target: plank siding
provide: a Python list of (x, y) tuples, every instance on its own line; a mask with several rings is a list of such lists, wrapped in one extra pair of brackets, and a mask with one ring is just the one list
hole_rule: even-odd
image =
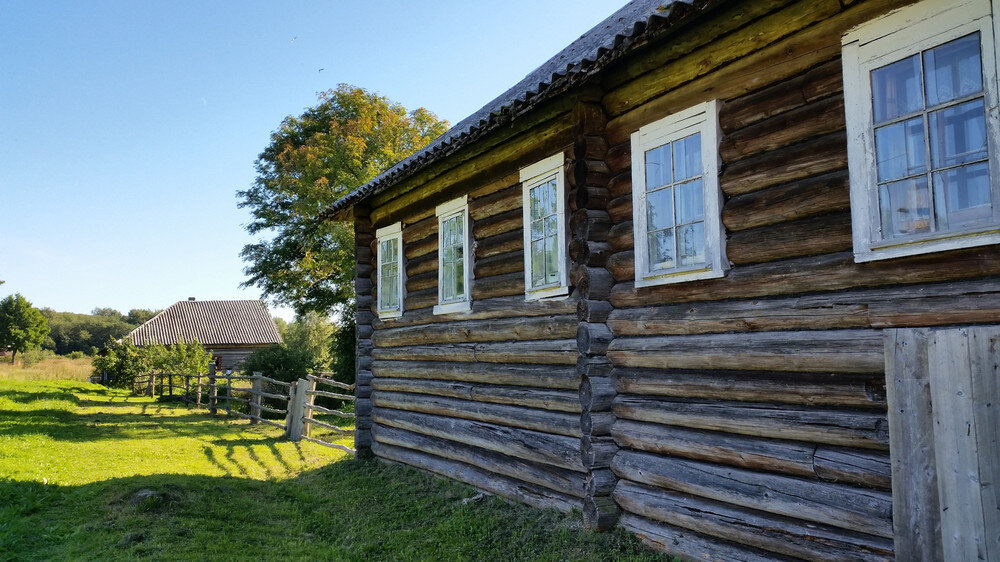
[[(388, 461), (409, 464), (530, 505), (582, 510), (589, 529), (621, 524), (652, 546), (684, 558), (751, 560), (893, 559), (893, 457), (886, 392), (884, 329), (993, 323), (1000, 315), (1000, 250), (990, 246), (857, 264), (853, 259), (840, 41), (844, 30), (910, 2), (905, 0), (717, 2), (688, 30), (655, 37), (644, 47), (527, 117), (516, 136), (506, 131), (440, 165), (374, 197), (368, 229), (402, 220), (407, 290), (403, 317), (379, 320), (370, 306), (360, 311), (359, 368), (368, 376), (372, 410), (366, 435), (374, 454)], [(731, 270), (717, 279), (636, 288), (630, 133), (667, 115), (715, 98), (720, 101), (722, 218)], [(571, 295), (555, 300), (525, 301), (522, 193), (516, 170), (561, 150), (565, 155)], [(432, 314), (437, 300), (437, 228), (433, 205), (468, 193), (473, 267), (471, 312), (452, 315)], [(374, 257), (359, 239), (359, 263), (372, 266)], [(359, 294), (372, 295), (372, 277), (358, 279)]]

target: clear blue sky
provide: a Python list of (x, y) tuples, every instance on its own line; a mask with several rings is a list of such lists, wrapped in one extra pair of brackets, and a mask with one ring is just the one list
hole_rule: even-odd
[(411, 109), (422, 106), (455, 123), (479, 108), (622, 5), (625, 0), (510, 0), (503, 2), (448, 1), (430, 2), (173, 1), (168, 2), (0, 0), (0, 280), (0, 297), (18, 291), (37, 306), (84, 313), (96, 307), (161, 308), (192, 295), (201, 299), (259, 298), (259, 290), (238, 288), (244, 277), (238, 251), (251, 240), (242, 228), (250, 216), (236, 207), (235, 192), (253, 182), (253, 162), (282, 118), (314, 104), (317, 92), (347, 83), (371, 89)]

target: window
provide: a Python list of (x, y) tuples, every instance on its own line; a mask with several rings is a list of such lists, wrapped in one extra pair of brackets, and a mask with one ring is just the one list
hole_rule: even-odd
[(469, 261), (469, 236), (467, 195), (437, 207), (439, 234), (439, 248), (438, 305), (433, 308), (436, 314), (467, 311), (471, 310), (469, 291), (471, 276), (471, 269)]
[(1000, 223), (997, 163), (997, 86), (993, 23), (988, 0), (966, 0), (955, 2), (920, 2), (854, 28), (845, 36), (843, 57), (846, 107), (858, 109), (848, 112), (847, 124), (855, 261), (868, 261), (1000, 242)]
[(403, 275), (404, 271), (402, 267), (402, 238), (401, 223), (398, 222), (392, 225), (376, 230), (378, 267), (377, 274), (378, 285), (377, 290), (377, 310), (380, 318), (392, 318), (401, 316), (403, 312)]
[(523, 208), (525, 271), (525, 298), (531, 300), (568, 294), (568, 276), (567, 272), (564, 171), (564, 154), (559, 153), (520, 170), (520, 179), (523, 190)]
[(718, 105), (715, 100), (695, 106), (643, 127), (631, 136), (636, 287), (724, 276), (728, 265), (724, 249), (725, 236), (721, 220), (721, 195), (718, 179)]

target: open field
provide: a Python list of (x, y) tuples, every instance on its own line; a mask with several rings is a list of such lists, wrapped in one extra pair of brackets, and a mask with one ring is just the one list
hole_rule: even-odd
[(36, 381), (47, 380), (66, 380), (87, 381), (93, 370), (90, 356), (77, 359), (70, 359), (66, 357), (57, 356), (45, 359), (34, 365), (22, 367), (19, 359), (15, 365), (11, 365), (9, 358), (0, 358), (0, 381), (9, 380)]
[(579, 529), (579, 515), (570, 516), (511, 505), (494, 498), (482, 498), (465, 486), (403, 467), (350, 460), (341, 453), (317, 445), (281, 441), (280, 430), (212, 416), (177, 403), (161, 402), (78, 381), (20, 381), (0, 379), (0, 559), (301, 559), (308, 558), (362, 560), (454, 559), (627, 560), (659, 559), (623, 533), (595, 535)]

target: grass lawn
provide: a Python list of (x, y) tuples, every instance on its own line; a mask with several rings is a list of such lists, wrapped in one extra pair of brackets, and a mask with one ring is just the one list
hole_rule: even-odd
[(473, 489), (405, 467), (348, 459), (342, 453), (314, 444), (281, 441), (280, 430), (217, 417), (178, 403), (161, 402), (74, 380), (19, 380), (0, 376), (0, 560), (104, 559), (223, 559), (473, 560), (660, 560), (625, 533), (590, 534), (580, 529), (579, 516), (512, 505), (491, 497), (477, 499)]

